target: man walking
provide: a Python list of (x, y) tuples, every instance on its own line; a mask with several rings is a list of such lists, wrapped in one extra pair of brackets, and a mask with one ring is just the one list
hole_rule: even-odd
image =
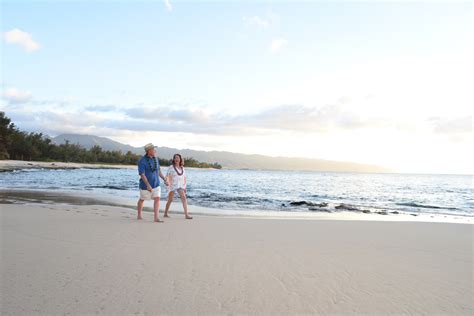
[(155, 147), (151, 142), (144, 147), (146, 154), (138, 161), (138, 172), (140, 176), (139, 186), (140, 190), (140, 197), (137, 203), (137, 208), (138, 214), (137, 219), (142, 220), (142, 211), (144, 203), (144, 200), (154, 200), (154, 222), (164, 222), (159, 219), (159, 211), (161, 190), (160, 185), (160, 176), (164, 181), (167, 186), (167, 181), (160, 169), (160, 165), (156, 155), (156, 151)]

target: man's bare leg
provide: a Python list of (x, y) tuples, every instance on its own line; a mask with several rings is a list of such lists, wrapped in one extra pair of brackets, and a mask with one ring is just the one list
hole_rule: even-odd
[(163, 221), (159, 219), (159, 210), (160, 202), (160, 198), (158, 197), (159, 198), (154, 198), (154, 222), (163, 222)]
[(174, 192), (173, 191), (169, 192), (169, 193), (165, 209), (164, 216), (165, 217), (169, 217), (168, 213), (169, 209), (174, 197)]
[(138, 214), (137, 216), (137, 220), (142, 220), (142, 211), (144, 203), (144, 200), (140, 199), (139, 199), (137, 203), (137, 210)]
[(178, 191), (182, 202), (185, 215), (185, 218), (188, 219), (192, 219), (188, 212), (187, 201), (186, 195), (184, 189), (183, 191), (182, 189)]

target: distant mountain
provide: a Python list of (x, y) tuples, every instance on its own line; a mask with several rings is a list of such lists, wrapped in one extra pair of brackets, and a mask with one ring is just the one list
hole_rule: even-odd
[(52, 142), (56, 144), (62, 144), (66, 142), (66, 140), (73, 144), (78, 144), (87, 149), (89, 149), (96, 145), (100, 146), (103, 150), (110, 151), (121, 151), (125, 154), (128, 150), (136, 153), (137, 148), (129, 145), (123, 144), (119, 142), (114, 141), (108, 138), (90, 135), (68, 134), (62, 134), (52, 138)]
[[(159, 158), (171, 158), (174, 153), (179, 153), (186, 157), (192, 157), (202, 162), (212, 163), (217, 162), (225, 168), (234, 169), (253, 169), (286, 170), (323, 171), (348, 172), (393, 172), (390, 169), (378, 166), (355, 163), (318, 159), (279, 157), (273, 157), (261, 155), (251, 155), (220, 151), (200, 151), (188, 149), (180, 149), (165, 147), (158, 147), (157, 150)], [(67, 139), (71, 143), (78, 144), (88, 149), (98, 144), (104, 150), (116, 150), (124, 152), (130, 151), (134, 153), (140, 154), (144, 152), (142, 147), (135, 147), (117, 142), (107, 138), (90, 135), (63, 134), (53, 138), (53, 142), (57, 144), (64, 143)]]

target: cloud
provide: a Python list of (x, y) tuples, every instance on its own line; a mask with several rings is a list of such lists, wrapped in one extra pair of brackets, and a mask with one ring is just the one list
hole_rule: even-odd
[(111, 105), (96, 105), (92, 106), (89, 106), (84, 109), (91, 112), (114, 112), (119, 111), (119, 108), (117, 106)]
[(264, 134), (273, 131), (301, 132), (305, 133), (310, 132), (323, 133), (332, 130), (349, 130), (374, 127), (387, 126), (387, 122), (371, 117), (363, 117), (350, 109), (348, 102), (344, 98), (345, 102), (339, 101), (334, 104), (317, 107), (308, 107), (296, 104), (272, 107), (251, 115), (230, 115), (223, 113), (212, 113), (202, 108), (193, 108), (189, 105), (184, 107), (158, 106), (137, 106), (119, 109), (112, 106), (101, 106), (87, 107), (86, 110), (94, 112), (113, 111), (120, 115), (112, 117), (106, 115), (101, 123), (106, 128), (127, 129), (131, 131), (145, 131), (182, 132), (201, 134), (240, 135), (253, 133)]
[(472, 133), (472, 116), (462, 116), (464, 117), (449, 118), (445, 118), (435, 117), (428, 120), (432, 125), (434, 133), (445, 134), (453, 134)]
[(40, 44), (33, 40), (32, 35), (19, 29), (12, 29), (12, 30), (4, 32), (3, 36), (7, 44), (15, 44), (19, 45), (24, 48), (27, 52), (32, 52), (36, 50), (40, 49)]
[(264, 19), (258, 16), (255, 16), (251, 17), (243, 17), (242, 19), (245, 26), (255, 26), (260, 28), (267, 29), (270, 25), (270, 21), (266, 19)]
[(65, 133), (82, 134), (90, 134), (104, 136), (126, 134), (127, 132), (120, 129), (112, 130), (104, 127), (104, 117), (79, 110), (69, 110), (66, 112), (56, 109), (44, 110), (36, 110), (32, 116), (32, 110), (27, 108), (14, 108), (6, 111), (6, 115), (12, 119), (16, 126), (25, 131), (40, 132), (53, 136)]
[(420, 125), (420, 119), (407, 117), (403, 119), (391, 117), (389, 112), (387, 115), (362, 111), (356, 98), (344, 97), (331, 104), (316, 106), (306, 106), (299, 104), (289, 104), (271, 107), (262, 110), (252, 114), (231, 115), (224, 112), (213, 112), (204, 107), (189, 103), (172, 106), (168, 104), (155, 106), (146, 105), (123, 107), (112, 105), (99, 105), (64, 109), (53, 104), (48, 110), (44, 109), (32, 117), (31, 112), (36, 103), (30, 102), (24, 105), (7, 108), (7, 112), (14, 112), (17, 117), (22, 115), (22, 123), (28, 126), (44, 126), (39, 131), (47, 130), (58, 133), (69, 132), (75, 130), (94, 134), (95, 130), (99, 131), (106, 130), (109, 134), (115, 132), (155, 132), (188, 133), (198, 135), (223, 135), (232, 136), (271, 135), (275, 133), (294, 133), (298, 135), (335, 133), (339, 132), (392, 130), (393, 132), (410, 133), (425, 132), (437, 134), (447, 134), (461, 136), (455, 133), (464, 133), (472, 130), (471, 116), (453, 119), (433, 118)]
[(173, 108), (163, 106), (159, 107), (145, 107), (135, 107), (127, 108), (124, 112), (130, 117), (135, 119), (156, 120), (174, 122), (180, 123), (199, 124), (204, 124), (208, 123), (211, 119), (206, 112), (201, 109)]
[(2, 94), (2, 98), (6, 100), (11, 104), (20, 104), (29, 102), (32, 98), (32, 96), (30, 92), (26, 91), (22, 91), (14, 87), (9, 87), (4, 90)]
[(171, 2), (170, 4), (170, 0), (164, 0), (164, 5), (165, 3), (166, 8), (168, 11), (172, 11), (173, 8)]
[(349, 107), (341, 103), (336, 103), (319, 107), (315, 106), (311, 107), (296, 104), (292, 105), (284, 105), (270, 108), (254, 115), (238, 117), (234, 118), (234, 123), (238, 123), (241, 126), (253, 127), (262, 129), (286, 131), (297, 132), (310, 132), (323, 133), (332, 130), (351, 130), (363, 128), (371, 128), (380, 126), (379, 120), (369, 117), (362, 117), (355, 112), (350, 110)]
[(288, 45), (288, 41), (287, 40), (282, 38), (278, 38), (273, 40), (270, 47), (270, 51), (275, 54), (282, 50), (282, 49)]
[(1, 95), (2, 99), (6, 101), (10, 105), (14, 105), (17, 109), (19, 105), (28, 106), (35, 106), (35, 111), (44, 107), (63, 107), (71, 105), (78, 100), (73, 97), (63, 97), (59, 98), (43, 99), (33, 98), (31, 92), (21, 90), (15, 87), (5, 87)]

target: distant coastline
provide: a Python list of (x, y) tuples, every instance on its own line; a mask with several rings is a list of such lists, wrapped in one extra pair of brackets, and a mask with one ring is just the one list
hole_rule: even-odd
[(85, 163), (63, 162), (48, 162), (34, 161), (12, 160), (0, 160), (0, 172), (4, 172), (17, 170), (32, 169), (78, 169), (82, 168), (95, 169), (125, 169), (136, 168), (136, 166), (132, 165), (109, 164), (97, 163)]
[[(91, 163), (60, 162), (27, 161), (21, 160), (0, 160), (0, 172), (6, 172), (18, 170), (33, 169), (100, 169), (133, 169), (138, 167), (136, 165), (122, 164)], [(196, 168), (199, 169), (216, 169), (214, 168)], [(193, 169), (197, 167), (187, 167), (187, 169)], [(167, 165), (162, 165), (162, 167), (167, 167)]]

